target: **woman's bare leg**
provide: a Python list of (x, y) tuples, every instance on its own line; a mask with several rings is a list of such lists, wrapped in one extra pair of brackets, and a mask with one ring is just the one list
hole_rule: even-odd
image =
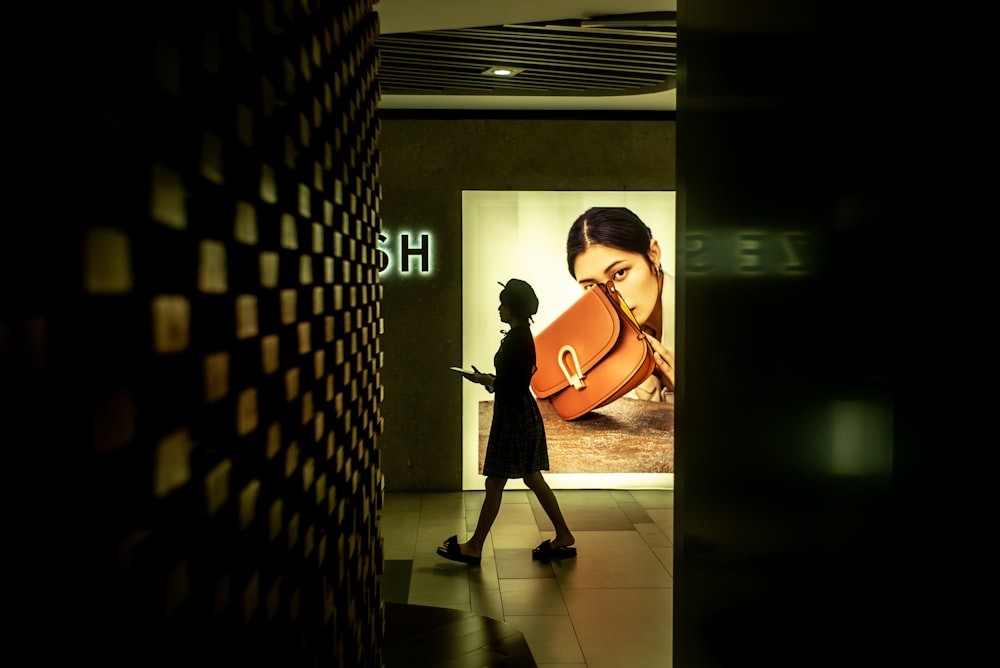
[(498, 514), (501, 504), (503, 491), (507, 482), (506, 478), (490, 476), (486, 480), (486, 493), (474, 534), (468, 542), (459, 545), (463, 555), (478, 557), (482, 555), (483, 546), (490, 530)]
[(551, 547), (555, 548), (573, 545), (575, 539), (564, 519), (555, 494), (544, 479), (541, 473), (536, 471), (524, 477), (523, 480), (536, 496), (553, 525), (556, 531), (556, 536), (551, 542)]

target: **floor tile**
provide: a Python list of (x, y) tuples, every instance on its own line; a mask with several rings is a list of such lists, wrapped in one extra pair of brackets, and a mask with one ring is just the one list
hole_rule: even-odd
[(581, 532), (576, 534), (577, 558), (551, 562), (553, 570), (563, 589), (622, 588), (669, 588), (673, 586), (672, 578), (642, 538), (635, 532), (606, 531), (602, 532)]
[(383, 541), (385, 559), (413, 559), (415, 552), (417, 533), (420, 517), (420, 512), (405, 511), (407, 512), (384, 512), (381, 517), (381, 529)]
[(608, 492), (611, 498), (620, 503), (627, 503), (638, 502), (630, 490), (609, 490)]
[(495, 549), (516, 550), (521, 550), (528, 559), (534, 547), (538, 545), (542, 538), (538, 528), (534, 523), (526, 524), (495, 525), (491, 531), (491, 535)]
[(568, 615), (561, 591), (555, 579), (505, 579), (500, 582), (500, 589), (505, 617), (516, 616), (541, 615)]
[(485, 616), (502, 621), (505, 621), (502, 599), (500, 591), (473, 587), (470, 593), (470, 607), (472, 611)]
[[(523, 634), (536, 663), (577, 663), (584, 662), (584, 656), (581, 650), (573, 624), (569, 616), (541, 616), (532, 615), (528, 616), (506, 616), (505, 621)], [(622, 668), (625, 664), (620, 664), (615, 668)]]
[(529, 551), (524, 548), (507, 550), (495, 550), (495, 560), (498, 577), (503, 578), (555, 578), (551, 564), (532, 559)]
[[(626, 531), (631, 530), (632, 526), (624, 512), (607, 492), (598, 492), (588, 495), (583, 495), (576, 491), (560, 490), (557, 494), (563, 516), (574, 534), (579, 531), (621, 530)], [(544, 531), (553, 531), (553, 526), (536, 499), (532, 499), (531, 504), (538, 526)]]
[[(672, 649), (672, 590), (635, 589), (577, 589), (564, 592), (566, 602), (588, 668), (663, 668), (671, 665)], [(531, 647), (531, 638), (525, 635)]]
[(421, 605), (451, 608), (461, 610), (470, 610), (470, 601), (469, 566), (445, 560), (439, 556), (433, 556), (414, 559), (411, 578), (408, 603)]
[(383, 571), (379, 578), (379, 583), (383, 601), (397, 603), (407, 603), (409, 596), (410, 584), (412, 573), (412, 560), (385, 560)]
[(647, 509), (647, 513), (652, 520), (661, 530), (664, 534), (672, 539), (674, 535), (674, 517), (672, 509)]
[(650, 523), (653, 521), (646, 512), (645, 508), (637, 502), (626, 503), (618, 501), (618, 505), (630, 523)]
[(634, 500), (647, 509), (657, 509), (668, 508), (672, 509), (674, 505), (674, 494), (673, 490), (632, 490), (630, 493)]
[[(495, 523), (504, 524), (534, 524), (535, 521), (530, 502), (526, 500), (522, 502), (517, 503), (507, 499), (508, 494), (505, 494)], [(478, 506), (476, 515), (478, 518)]]
[(674, 574), (673, 561), (674, 563), (674, 551), (673, 547), (652, 547), (653, 552), (672, 578)]
[(672, 541), (662, 530), (659, 525), (649, 522), (647, 523), (636, 523), (634, 526), (636, 532), (642, 537), (646, 544), (653, 548), (662, 547), (669, 547), (673, 545)]

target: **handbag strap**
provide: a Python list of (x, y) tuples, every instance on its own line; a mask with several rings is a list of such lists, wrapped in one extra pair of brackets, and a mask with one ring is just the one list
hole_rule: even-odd
[(610, 280), (602, 286), (606, 291), (611, 301), (617, 305), (621, 313), (625, 315), (635, 326), (639, 332), (644, 337), (641, 327), (630, 308), (616, 288), (613, 281)]

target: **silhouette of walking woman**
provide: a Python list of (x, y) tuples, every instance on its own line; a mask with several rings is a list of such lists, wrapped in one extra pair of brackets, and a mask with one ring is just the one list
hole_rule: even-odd
[(512, 278), (504, 286), (500, 294), (499, 316), (501, 321), (510, 325), (494, 358), (495, 374), (486, 374), (473, 367), (475, 373), (463, 374), (470, 381), (484, 385), (488, 391), (495, 394), (494, 410), (483, 467), (486, 493), (475, 531), (467, 542), (459, 543), (456, 535), (450, 536), (436, 552), (444, 558), (463, 563), (477, 565), (481, 563), (483, 545), (500, 509), (502, 494), (509, 478), (520, 478), (536, 496), (555, 529), (556, 537), (544, 541), (532, 551), (533, 559), (546, 560), (576, 557), (575, 539), (564, 519), (556, 497), (540, 472), (549, 468), (547, 445), (543, 421), (535, 399), (529, 389), (530, 379), (535, 370), (536, 357), (533, 337), (530, 328), (531, 317), (538, 311), (538, 300), (532, 287), (523, 280)]

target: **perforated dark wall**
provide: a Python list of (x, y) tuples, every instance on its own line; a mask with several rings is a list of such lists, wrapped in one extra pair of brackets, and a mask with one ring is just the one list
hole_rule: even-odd
[(192, 3), (160, 1), (129, 4), (128, 10), (77, 8), (32, 17), (39, 28), (27, 61), (17, 128), (25, 147), (17, 169), (25, 218), (4, 231), (4, 296), (0, 340), (6, 433), (16, 541), (28, 576), (18, 583), (33, 627), (79, 658), (126, 665), (270, 665), (378, 666), (384, 621), (377, 577), (382, 561), (378, 519), (382, 489), (378, 445), (381, 423), (381, 296), (375, 251), (379, 229), (376, 17), (372, 1), (294, 0)]

